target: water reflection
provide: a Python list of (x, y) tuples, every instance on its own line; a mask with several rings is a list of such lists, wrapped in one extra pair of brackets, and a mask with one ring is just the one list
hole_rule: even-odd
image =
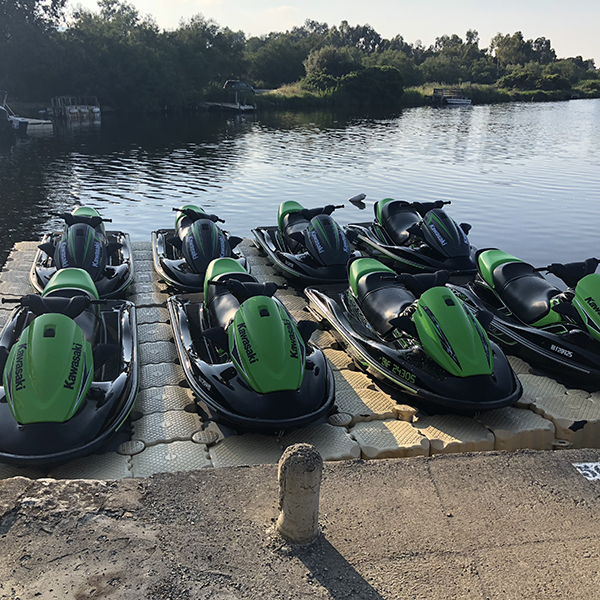
[[(225, 218), (229, 231), (248, 237), (253, 226), (275, 224), (278, 203), (290, 199), (312, 206), (322, 203), (339, 203), (362, 191), (373, 201), (388, 196), (410, 200), (453, 200), (450, 212), (457, 220), (473, 224), (471, 237), (477, 246), (499, 246), (536, 263), (560, 260), (577, 260), (597, 253), (595, 223), (600, 215), (600, 194), (597, 183), (600, 159), (600, 100), (542, 104), (506, 104), (454, 110), (410, 109), (399, 115), (353, 115), (322, 111), (307, 113), (276, 112), (251, 115), (202, 114), (188, 117), (126, 118), (104, 117), (100, 126), (57, 129), (51, 137), (32, 138), (0, 156), (0, 251), (2, 259), (15, 241), (38, 238), (44, 231), (58, 227), (57, 215), (77, 203), (93, 205), (113, 220), (114, 228), (128, 230), (134, 240), (149, 240), (149, 231), (172, 223), (171, 207), (190, 202), (200, 203)], [(349, 206), (335, 215), (342, 223), (370, 219), (372, 215)]]

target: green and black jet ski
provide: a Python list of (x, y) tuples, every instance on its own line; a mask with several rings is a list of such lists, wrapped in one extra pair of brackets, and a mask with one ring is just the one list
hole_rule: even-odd
[(353, 235), (348, 236), (331, 216), (334, 210), (344, 207), (331, 205), (310, 209), (306, 209), (296, 201), (286, 201), (279, 206), (277, 226), (261, 227), (252, 230), (259, 248), (263, 250), (276, 268), (293, 282), (307, 283), (335, 283), (347, 281), (347, 261), (358, 254), (352, 248)]
[(274, 294), (278, 286), (272, 282), (259, 283), (233, 258), (221, 258), (210, 262), (204, 285), (204, 301), (197, 295), (172, 296), (167, 300), (178, 354), (186, 376), (200, 406), (212, 418), (237, 429), (270, 433), (296, 428), (326, 419), (334, 408), (334, 378), (323, 353), (308, 341), (317, 326), (313, 321), (296, 322)]
[[(489, 335), (503, 346), (507, 352), (521, 356), (525, 360), (565, 379), (580, 383), (600, 383), (600, 274), (594, 273), (600, 261), (595, 258), (567, 264), (556, 263), (538, 268), (498, 249), (482, 249), (477, 254), (479, 273), (476, 279), (468, 285), (454, 288), (456, 294), (473, 307), (489, 311), (494, 316), (489, 328)], [(540, 273), (550, 273), (564, 282), (568, 289), (562, 290)]]
[(77, 207), (70, 213), (61, 215), (66, 223), (63, 231), (46, 234), (43, 238), (30, 273), (31, 284), (37, 292), (42, 292), (54, 274), (61, 269), (71, 267), (80, 268), (88, 272), (94, 282), (99, 298), (112, 298), (121, 297), (131, 282), (134, 274), (131, 243), (128, 234), (118, 231), (106, 231), (104, 223), (111, 220), (102, 218), (95, 209), (88, 207)]
[(2, 387), (0, 391), (0, 462), (21, 465), (56, 464), (92, 453), (109, 440), (124, 424), (133, 406), (138, 386), (137, 336), (134, 304), (123, 300), (99, 300), (95, 285), (87, 272), (76, 268), (58, 270), (45, 288), (43, 295), (29, 295), (13, 301), (18, 304), (0, 335), (0, 363), (2, 370)]
[[(398, 271), (414, 274), (435, 272), (439, 270), (449, 270), (451, 282), (461, 283), (474, 279), (477, 273), (475, 251), (468, 238), (471, 225), (464, 223), (458, 224), (443, 210), (443, 206), (450, 203), (442, 201), (428, 202), (407, 202), (387, 198), (374, 203), (374, 221), (365, 223), (352, 223), (346, 226), (347, 233), (355, 236), (354, 243), (359, 250)], [(364, 195), (349, 200), (356, 206), (365, 209)]]
[(239, 262), (242, 267), (248, 268), (246, 258), (237, 247), (243, 238), (230, 235), (216, 224), (225, 222), (215, 214), (208, 214), (200, 207), (192, 204), (172, 209), (178, 212), (175, 223), (175, 229), (164, 229), (152, 232), (152, 243), (154, 267), (157, 272), (166, 283), (177, 290), (185, 292), (202, 292), (206, 270), (213, 259), (225, 257), (233, 258)]
[(522, 394), (522, 387), (501, 349), (487, 337), (485, 328), (492, 316), (472, 311), (444, 284), (448, 281), (448, 271), (420, 275), (398, 274), (373, 258), (360, 258), (351, 262), (349, 269), (349, 286), (308, 287), (305, 291), (312, 311), (331, 325), (334, 335), (362, 369), (407, 394), (409, 402), (420, 403), (429, 410), (441, 407), (463, 413), (495, 409), (514, 404)]

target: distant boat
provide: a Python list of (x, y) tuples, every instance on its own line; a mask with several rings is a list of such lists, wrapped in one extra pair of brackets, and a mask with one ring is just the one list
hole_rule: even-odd
[(470, 106), (472, 102), (470, 98), (465, 97), (463, 91), (459, 88), (433, 88), (432, 104), (437, 107), (446, 106), (455, 107), (466, 106)]
[(43, 126), (45, 127), (52, 126), (52, 121), (48, 120), (27, 118), (16, 115), (12, 109), (8, 106), (7, 101), (8, 93), (5, 91), (0, 91), (1, 106), (6, 112), (8, 116), (8, 120), (12, 123), (13, 128), (17, 136), (21, 137), (25, 137), (29, 131), (30, 133), (35, 130)]
[(100, 120), (101, 116), (101, 111), (98, 99), (94, 96), (59, 96), (51, 99), (51, 107), (50, 112), (56, 117), (71, 120), (87, 121), (88, 120)]

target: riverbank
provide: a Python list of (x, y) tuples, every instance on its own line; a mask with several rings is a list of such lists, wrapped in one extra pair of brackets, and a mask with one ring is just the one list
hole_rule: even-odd
[[(484, 84), (465, 84), (461, 87), (465, 96), (471, 99), (474, 105), (517, 102), (545, 102), (600, 98), (600, 82), (591, 81), (599, 85), (583, 85), (590, 81), (568, 90), (512, 90)], [(248, 98), (248, 103), (256, 106), (257, 110), (292, 110), (301, 111), (318, 109), (351, 108), (356, 106), (351, 97), (335, 95), (328, 92), (316, 92), (305, 89), (298, 83), (271, 90), (262, 90), (252, 98)], [(422, 86), (406, 88), (396, 107), (387, 108), (409, 108), (430, 105), (434, 87), (446, 87), (439, 83), (430, 83)], [(31, 118), (39, 118), (48, 105), (41, 100), (25, 101), (15, 100), (11, 102), (12, 109), (19, 115)], [(168, 108), (167, 113), (195, 112), (199, 110), (195, 105), (184, 109)], [(111, 107), (102, 106), (103, 114), (116, 113)]]
[[(517, 102), (540, 102), (563, 101), (575, 99), (583, 99), (600, 98), (600, 82), (596, 82), (599, 88), (582, 86), (566, 90), (512, 90), (484, 84), (465, 84), (461, 86), (465, 96), (471, 99), (474, 105)], [(309, 91), (298, 84), (294, 84), (269, 91), (256, 97), (257, 107), (264, 108), (294, 110), (307, 110), (317, 108), (325, 108), (340, 107), (338, 97), (326, 92), (321, 93)], [(448, 87), (438, 83), (430, 83), (422, 86), (405, 88), (404, 93), (398, 102), (397, 108), (406, 108), (430, 105), (434, 87)], [(349, 102), (349, 98), (343, 98), (342, 102)]]
[(597, 449), (553, 452), (482, 453), (393, 460), (326, 463), (321, 487), (319, 539), (311, 546), (291, 547), (272, 532), (279, 501), (276, 465), (201, 470), (112, 482), (11, 479), (0, 482), (0, 533), (5, 548), (0, 557), (0, 598), (78, 599), (107, 597), (131, 600), (201, 599), (327, 599), (396, 600), (505, 599), (510, 598), (595, 600), (600, 583), (600, 501), (598, 481), (589, 481), (574, 465), (599, 461)]

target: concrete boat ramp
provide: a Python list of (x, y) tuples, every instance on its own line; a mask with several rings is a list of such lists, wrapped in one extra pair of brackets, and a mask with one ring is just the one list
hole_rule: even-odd
[[(324, 350), (335, 371), (337, 413), (326, 423), (274, 436), (251, 434), (240, 435), (211, 421), (203, 422), (194, 407), (193, 397), (178, 361), (166, 304), (168, 293), (153, 268), (150, 242), (134, 242), (134, 282), (128, 291), (128, 297), (137, 307), (140, 366), (140, 388), (131, 418), (131, 427), (101, 454), (95, 454), (49, 470), (21, 468), (0, 464), (0, 479), (21, 476), (32, 478), (116, 480), (147, 477), (155, 474), (246, 465), (276, 464), (287, 446), (301, 442), (313, 443), (325, 461), (372, 460), (482, 451), (531, 449), (538, 450), (600, 448), (600, 393), (567, 388), (553, 380), (535, 373), (527, 363), (512, 357), (511, 362), (523, 385), (524, 395), (516, 406), (467, 417), (452, 415), (424, 415), (407, 403), (408, 399), (399, 393), (385, 391), (370, 377), (356, 370), (347, 354), (338, 348), (330, 333), (318, 330), (311, 339)], [(14, 246), (0, 274), (0, 296), (30, 294), (29, 273), (39, 242), (21, 242)], [(285, 282), (249, 240), (244, 240), (243, 247), (257, 279)], [(313, 319), (301, 291), (290, 289), (278, 291), (278, 295), (296, 319)], [(0, 308), (0, 327), (6, 323), (11, 309)]]

